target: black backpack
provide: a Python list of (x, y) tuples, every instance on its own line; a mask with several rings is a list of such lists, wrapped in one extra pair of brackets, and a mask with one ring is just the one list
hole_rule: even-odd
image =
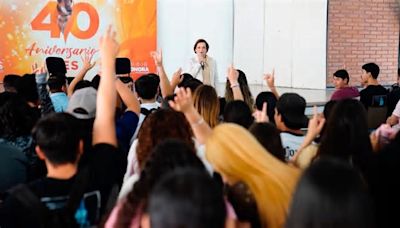
[(85, 223), (83, 220), (79, 225), (75, 216), (84, 215), (86, 211), (81, 211), (82, 199), (85, 190), (87, 186), (89, 173), (87, 167), (78, 174), (69, 194), (69, 198), (66, 204), (63, 208), (53, 210), (49, 210), (31, 190), (25, 184), (21, 184), (17, 186), (10, 190), (10, 194), (16, 198), (26, 208), (30, 210), (40, 223), (40, 227), (44, 228), (57, 227), (62, 228), (66, 228), (85, 227), (90, 225)]

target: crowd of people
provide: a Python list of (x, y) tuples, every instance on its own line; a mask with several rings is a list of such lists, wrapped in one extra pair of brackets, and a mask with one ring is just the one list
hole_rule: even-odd
[[(117, 75), (115, 63), (119, 47), (115, 33), (110, 26), (100, 40), (101, 74), (95, 76), (92, 81), (85, 80), (86, 73), (93, 67), (92, 56), (83, 56), (83, 69), (68, 83), (64, 70), (47, 72), (45, 68), (34, 64), (31, 73), (23, 75), (5, 75), (4, 90), (0, 96), (0, 227), (172, 227), (267, 227), (271, 228), (334, 227), (380, 227), (397, 226), (396, 211), (399, 190), (396, 171), (400, 164), (400, 124), (400, 91), (398, 83), (387, 89), (378, 83), (379, 66), (373, 62), (361, 66), (363, 87), (361, 91), (349, 85), (349, 73), (341, 68), (332, 75), (336, 89), (322, 114), (315, 107), (313, 116), (305, 116), (307, 101), (297, 93), (279, 93), (275, 86), (275, 71), (264, 75), (268, 89), (253, 98), (244, 72), (231, 66), (228, 70), (224, 97), (218, 97), (215, 89), (217, 62), (207, 55), (209, 48), (208, 42), (200, 38), (194, 45), (195, 57), (191, 59), (187, 70), (179, 70), (169, 77), (164, 69), (162, 53), (156, 51), (151, 53), (158, 71), (144, 75), (133, 82), (129, 75)], [(384, 107), (385, 117), (375, 129), (368, 125), (369, 111)], [(397, 78), (400, 81), (400, 68)]]

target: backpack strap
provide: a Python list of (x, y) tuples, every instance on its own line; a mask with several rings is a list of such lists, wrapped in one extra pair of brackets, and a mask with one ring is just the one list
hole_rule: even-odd
[(29, 188), (26, 184), (19, 184), (13, 188), (9, 191), (11, 195), (17, 199), (23, 206), (25, 208), (26, 208), (33, 213), (34, 217), (39, 218), (39, 220), (43, 225), (45, 220), (46, 222), (46, 217), (48, 213), (48, 210), (43, 204), (40, 200)]
[(146, 116), (146, 117), (153, 112), (158, 110), (160, 108), (145, 109), (147, 108), (141, 108), (140, 113)]

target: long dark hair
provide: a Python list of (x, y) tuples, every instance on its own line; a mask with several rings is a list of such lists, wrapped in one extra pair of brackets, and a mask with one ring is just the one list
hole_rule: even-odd
[(301, 177), (295, 192), (293, 198), (286, 223), (286, 228), (305, 228), (309, 227), (318, 228), (329, 227), (336, 228), (363, 228), (374, 227), (373, 222), (374, 222), (370, 198), (367, 191), (367, 188), (359, 172), (348, 163), (331, 157), (325, 157), (311, 164), (305, 171)]
[[(254, 106), (254, 99), (252, 95), (247, 81), (246, 76), (244, 72), (240, 70), (237, 70), (239, 74), (238, 81), (244, 100), (245, 103), (249, 106), (250, 110), (253, 110)], [(233, 96), (233, 92), (231, 88), (231, 85), (228, 79), (226, 83), (225, 94), (225, 98), (227, 103), (234, 100)]]
[(372, 147), (370, 142), (367, 124), (367, 117), (365, 108), (359, 101), (351, 99), (345, 99), (347, 100), (338, 101), (333, 108), (327, 120), (326, 127), (317, 153), (318, 157), (331, 156), (350, 162), (358, 168), (364, 173), (367, 171), (372, 154)]
[(140, 179), (134, 184), (133, 188), (123, 203), (118, 216), (116, 227), (129, 227), (132, 220), (140, 208), (146, 207), (148, 197), (151, 190), (164, 174), (177, 168), (190, 167), (205, 171), (205, 167), (199, 158), (195, 154), (193, 148), (183, 141), (175, 139), (167, 139), (154, 148), (140, 175)]

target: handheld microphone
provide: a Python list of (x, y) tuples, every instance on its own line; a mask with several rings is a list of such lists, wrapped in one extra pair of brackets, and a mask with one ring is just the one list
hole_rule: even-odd
[(203, 71), (204, 69), (205, 65), (203, 61), (200, 62), (200, 64)]

